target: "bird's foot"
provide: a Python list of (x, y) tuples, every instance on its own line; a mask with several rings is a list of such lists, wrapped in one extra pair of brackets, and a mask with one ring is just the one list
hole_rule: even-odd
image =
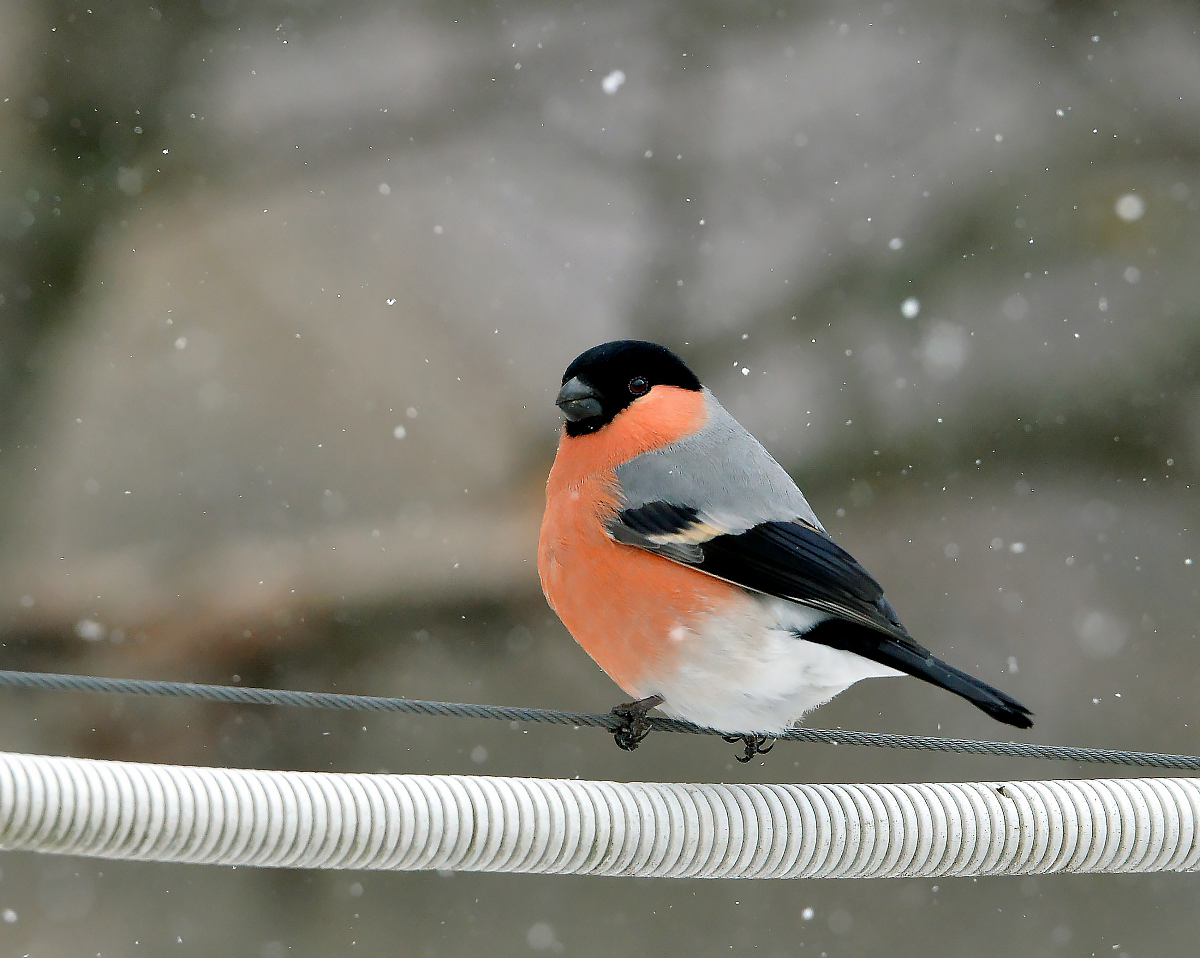
[(615, 742), (622, 750), (634, 751), (651, 730), (647, 717), (648, 711), (662, 704), (664, 700), (661, 695), (653, 695), (646, 698), (618, 705), (611, 710), (612, 714), (622, 719), (623, 723), (613, 730)]
[(723, 740), (731, 744), (743, 743), (744, 747), (744, 754), (736, 757), (737, 761), (744, 764), (749, 762), (757, 755), (764, 755), (771, 751), (776, 741), (771, 736), (764, 734), (745, 734), (739, 735), (723, 736)]

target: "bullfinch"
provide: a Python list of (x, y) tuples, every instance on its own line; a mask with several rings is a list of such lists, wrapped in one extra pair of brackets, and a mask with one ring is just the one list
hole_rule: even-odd
[(679, 357), (660, 345), (618, 340), (586, 350), (567, 368), (555, 403), (566, 417), (548, 484), (538, 555), (538, 572), (546, 598), (575, 640), (633, 700), (613, 710), (624, 719), (615, 736), (622, 748), (633, 749), (649, 730), (645, 713), (656, 706), (667, 715), (721, 731), (746, 745), (745, 759), (767, 750), (767, 740), (860, 679), (908, 674), (961, 696), (997, 720), (1022, 729), (1032, 726), (1031, 712), (1010, 696), (936, 658), (910, 636), (875, 580), (828, 535), (796, 484), (766, 450), (729, 414)]

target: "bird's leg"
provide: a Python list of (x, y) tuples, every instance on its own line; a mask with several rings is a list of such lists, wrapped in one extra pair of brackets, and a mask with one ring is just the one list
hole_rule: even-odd
[(769, 736), (765, 734), (747, 734), (741, 735), (723, 736), (723, 740), (731, 744), (742, 743), (744, 747), (744, 755), (736, 756), (737, 762), (745, 764), (757, 755), (765, 755), (774, 747), (775, 741)]
[(612, 714), (624, 720), (622, 724), (613, 730), (615, 742), (621, 749), (629, 751), (635, 750), (652, 729), (646, 718), (648, 711), (662, 704), (664, 700), (662, 696), (657, 694), (642, 699), (618, 705), (611, 710)]

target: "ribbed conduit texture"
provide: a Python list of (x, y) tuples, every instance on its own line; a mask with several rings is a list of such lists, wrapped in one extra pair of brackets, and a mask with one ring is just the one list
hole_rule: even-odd
[(459, 776), (341, 774), (163, 766), (0, 753), (0, 848), (118, 859), (275, 867), (404, 870), (421, 869), (658, 877), (775, 878), (922, 877), (1193, 870), (1200, 856), (1196, 825), (1200, 809), (1200, 780), (1177, 778), (929, 784), (794, 785), (646, 784)]

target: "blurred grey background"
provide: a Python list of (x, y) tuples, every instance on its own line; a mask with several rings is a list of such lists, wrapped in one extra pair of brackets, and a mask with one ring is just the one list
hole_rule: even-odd
[[(318, 0), (125, 3), (2, 0), (0, 45), (0, 666), (599, 710), (622, 698), (545, 608), (533, 564), (543, 485), (556, 440), (555, 392), (564, 366), (585, 347), (629, 335), (674, 347), (801, 483), (834, 536), (875, 573), (914, 635), (954, 663), (1008, 690), (1037, 713), (1029, 741), (1196, 753), (1197, 467), (1200, 443), (1200, 40), (1193, 3), (893, 2), (323, 3)], [(0, 954), (49, 956), (466, 954), (895, 955), (1193, 955), (1200, 926), (1194, 876), (783, 884), (282, 872), (134, 865), (9, 854), (0, 857)], [(657, 735), (628, 755), (599, 732), (427, 719), (311, 714), (142, 700), (0, 693), (0, 748), (175, 763), (693, 781), (887, 781), (1101, 775), (1105, 768), (780, 744), (764, 764), (736, 765), (732, 745)], [(1003, 739), (1011, 733), (958, 700), (912, 681), (863, 682), (808, 719), (814, 724)]]

